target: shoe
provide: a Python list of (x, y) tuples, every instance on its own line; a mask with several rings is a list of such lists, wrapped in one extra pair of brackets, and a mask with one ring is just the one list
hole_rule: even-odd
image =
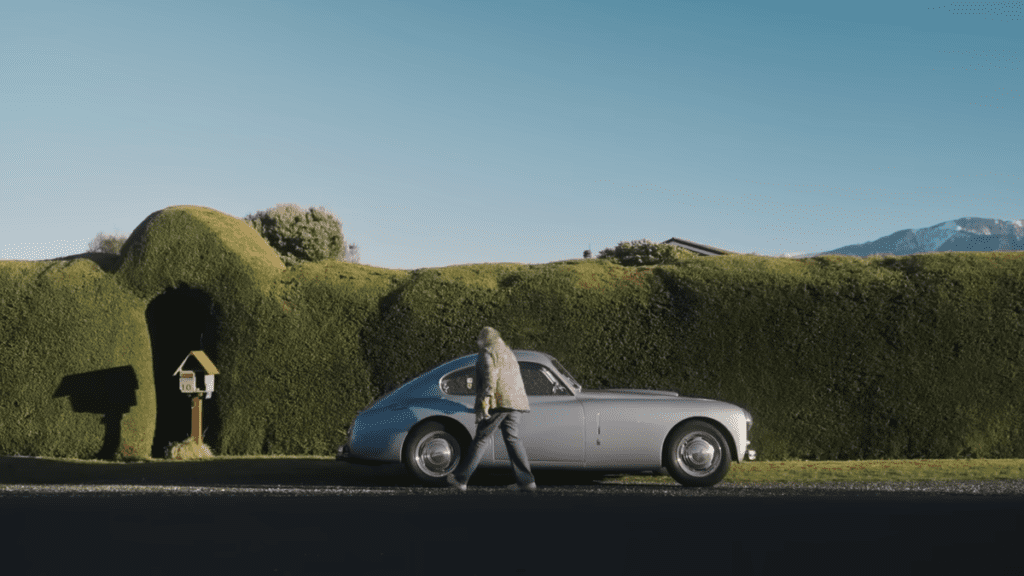
[(534, 493), (537, 491), (537, 487), (536, 483), (532, 482), (524, 486), (515, 485), (512, 487), (522, 492), (527, 492)]
[(467, 485), (459, 482), (454, 476), (453, 474), (449, 473), (445, 479), (448, 486), (457, 490), (463, 493), (467, 492)]

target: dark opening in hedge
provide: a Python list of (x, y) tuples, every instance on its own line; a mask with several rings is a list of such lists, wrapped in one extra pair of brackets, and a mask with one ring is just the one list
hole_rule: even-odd
[[(191, 417), (190, 396), (179, 391), (178, 379), (173, 373), (191, 350), (203, 350), (216, 365), (220, 322), (220, 312), (208, 294), (201, 290), (183, 285), (166, 291), (152, 300), (146, 311), (146, 315), (153, 355), (154, 380), (156, 391), (157, 415), (152, 452), (153, 457), (164, 458), (164, 449), (169, 443), (183, 441), (190, 435)], [(203, 416), (204, 438), (207, 444), (213, 446), (219, 436), (220, 422), (217, 400), (218, 396), (215, 392), (211, 398), (203, 401)]]

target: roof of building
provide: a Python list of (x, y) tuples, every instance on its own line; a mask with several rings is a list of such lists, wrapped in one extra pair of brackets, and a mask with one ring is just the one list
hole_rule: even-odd
[(700, 244), (680, 238), (673, 237), (663, 242), (663, 244), (668, 244), (680, 247), (702, 256), (722, 255), (733, 254), (733, 252), (710, 246)]

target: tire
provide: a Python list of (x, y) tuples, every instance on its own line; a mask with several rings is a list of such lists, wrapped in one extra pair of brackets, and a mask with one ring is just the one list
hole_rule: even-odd
[(718, 483), (726, 476), (732, 459), (729, 446), (722, 434), (714, 425), (700, 421), (692, 421), (677, 427), (669, 435), (664, 448), (663, 459), (669, 474), (680, 484), (686, 487), (710, 487)]
[(406, 440), (403, 449), (403, 463), (411, 475), (424, 484), (438, 486), (447, 486), (445, 478), (448, 473), (453, 472), (460, 461), (463, 450), (456, 438), (446, 430), (444, 426), (437, 422), (426, 422), (413, 428)]

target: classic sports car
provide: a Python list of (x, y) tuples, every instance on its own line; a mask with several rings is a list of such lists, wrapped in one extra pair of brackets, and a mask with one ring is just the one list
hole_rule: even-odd
[[(712, 486), (724, 478), (732, 460), (755, 459), (755, 451), (748, 449), (748, 435), (752, 420), (750, 413), (741, 407), (714, 400), (679, 396), (676, 392), (645, 390), (584, 390), (557, 360), (544, 352), (515, 350), (532, 410), (521, 418), (520, 433), (533, 470), (554, 469), (606, 473), (661, 471), (663, 467), (683, 486)], [(445, 363), (406, 383), (358, 414), (349, 432), (347, 445), (338, 448), (337, 460), (366, 464), (401, 461), (411, 474), (427, 485), (442, 485), (468, 449), (475, 430), (475, 353)], [(509, 467), (507, 452), (499, 430), (491, 439), (480, 467)]]

